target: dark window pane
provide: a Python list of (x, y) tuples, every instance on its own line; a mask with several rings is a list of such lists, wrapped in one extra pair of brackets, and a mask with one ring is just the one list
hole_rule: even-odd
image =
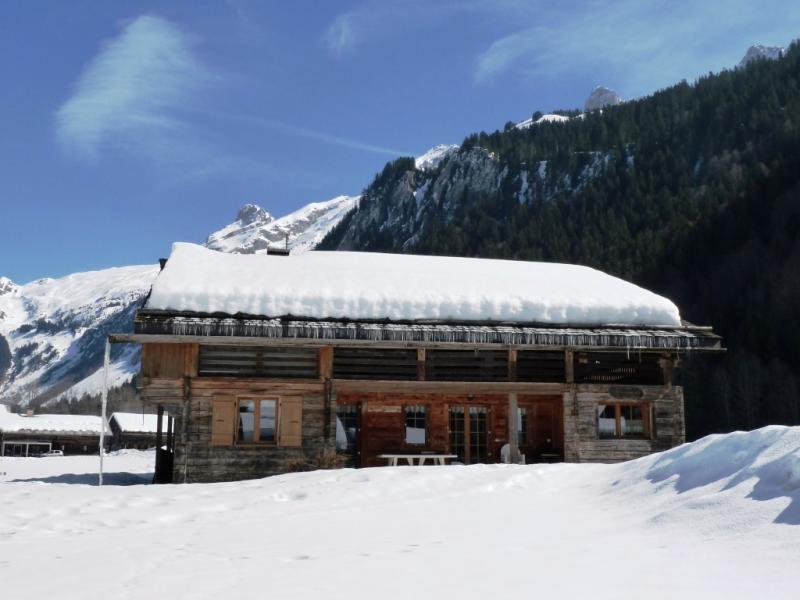
[(260, 400), (259, 428), (259, 438), (261, 442), (270, 441), (275, 441), (275, 432), (276, 404), (275, 400)]
[(410, 406), (406, 408), (406, 426), (405, 441), (409, 444), (426, 444), (426, 411), (424, 406)]

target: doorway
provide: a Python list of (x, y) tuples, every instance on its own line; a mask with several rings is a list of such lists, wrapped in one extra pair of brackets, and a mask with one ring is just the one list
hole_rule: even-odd
[(458, 456), (458, 461), (464, 464), (488, 463), (488, 410), (487, 406), (451, 405), (449, 409), (449, 452)]

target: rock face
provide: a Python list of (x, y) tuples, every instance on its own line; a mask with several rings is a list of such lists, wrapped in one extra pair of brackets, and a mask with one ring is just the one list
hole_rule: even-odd
[(515, 168), (482, 147), (471, 147), (450, 153), (432, 170), (418, 167), (409, 168), (408, 163), (395, 163), (396, 168), (379, 176), (366, 190), (357, 208), (345, 217), (341, 227), (334, 229), (318, 248), (322, 250), (414, 251), (418, 243), (425, 238), (425, 226), (435, 220), (451, 221), (481, 198), (494, 196), (501, 190), (516, 202), (523, 204), (548, 200), (559, 194), (569, 194), (580, 189), (591, 180), (604, 172), (610, 160), (610, 154), (601, 152), (583, 152), (577, 157), (582, 165), (575, 173), (552, 173), (548, 161), (544, 160)]
[(208, 248), (225, 252), (247, 254), (266, 252), (269, 247), (283, 248), (288, 238), (289, 250), (294, 253), (304, 252), (313, 248), (358, 202), (359, 196), (340, 196), (327, 201), (312, 203), (283, 217), (275, 219), (264, 209), (254, 204), (246, 204), (239, 212), (235, 221), (209, 236), (205, 244)]
[(600, 109), (604, 107), (617, 105), (623, 102), (622, 97), (614, 91), (604, 86), (597, 86), (591, 93), (585, 102), (584, 107), (586, 111), (590, 111)]
[(747, 51), (739, 63), (737, 68), (742, 68), (752, 61), (759, 59), (766, 59), (773, 60), (781, 58), (786, 52), (785, 48), (759, 45), (752, 45)]

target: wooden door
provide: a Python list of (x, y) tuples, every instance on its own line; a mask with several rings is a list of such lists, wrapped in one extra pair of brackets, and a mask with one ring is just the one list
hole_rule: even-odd
[(563, 405), (560, 397), (531, 399), (530, 397), (520, 401), (520, 451), (525, 454), (526, 462), (555, 462), (563, 460)]
[(485, 463), (489, 461), (489, 411), (487, 406), (477, 405), (449, 405), (449, 431), (450, 443), (449, 452), (458, 456), (458, 461), (467, 464)]
[(336, 442), (337, 452), (347, 456), (347, 466), (361, 467), (362, 445), (362, 426), (361, 403), (354, 403), (352, 404), (338, 404), (336, 412)]

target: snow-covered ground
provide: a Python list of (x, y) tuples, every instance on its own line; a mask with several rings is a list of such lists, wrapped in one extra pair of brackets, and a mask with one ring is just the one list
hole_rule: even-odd
[[(797, 599), (800, 575), (800, 429), (774, 426), (748, 433), (712, 436), (662, 454), (619, 465), (580, 465), (404, 467), (310, 472), (237, 483), (166, 486), (98, 487), (44, 483), (40, 481), (5, 483), (0, 487), (0, 579), (3, 591), (13, 598), (161, 597), (178, 598), (228, 598), (261, 595), (277, 598), (381, 599), (404, 598), (622, 598)], [(116, 468), (127, 472), (140, 466), (141, 453), (116, 455)], [(17, 463), (4, 463), (0, 471), (15, 471), (14, 480), (26, 470)], [(61, 459), (31, 459), (25, 464), (35, 468)]]

